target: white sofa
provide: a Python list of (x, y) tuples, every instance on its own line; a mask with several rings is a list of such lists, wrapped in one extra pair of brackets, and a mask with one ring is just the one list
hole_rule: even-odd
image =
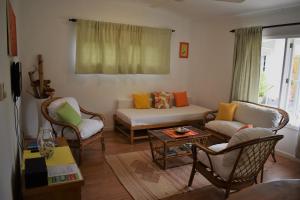
[(275, 133), (282, 128), (287, 124), (289, 120), (288, 115), (285, 111), (277, 108), (247, 102), (239, 101), (235, 101), (237, 107), (234, 116), (234, 120), (230, 121), (214, 120), (216, 115), (217, 111), (213, 111), (206, 114), (205, 119), (207, 123), (205, 123), (205, 127), (213, 132), (221, 135), (228, 139), (232, 137), (239, 129), (247, 124), (251, 124), (255, 127), (267, 128), (271, 130)]
[[(134, 140), (143, 139), (147, 138), (147, 135), (140, 130), (145, 130), (154, 128), (158, 128), (175, 126), (186, 125), (194, 123), (201, 123), (206, 112), (212, 111), (210, 109), (195, 105), (191, 104), (189, 106), (181, 107), (177, 107), (173, 106), (169, 109), (158, 109), (154, 108), (146, 109), (137, 109), (133, 108), (133, 103), (131, 99), (117, 100), (117, 108), (115, 116), (114, 114), (115, 129), (119, 131), (129, 137), (132, 145)], [(189, 102), (191, 102), (191, 98), (189, 98)]]

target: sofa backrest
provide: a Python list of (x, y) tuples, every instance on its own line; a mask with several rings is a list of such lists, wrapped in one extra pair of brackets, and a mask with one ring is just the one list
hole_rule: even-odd
[[(133, 108), (134, 107), (133, 104), (133, 100), (129, 98), (125, 98), (123, 99), (118, 99), (117, 102), (117, 109)], [(171, 97), (171, 105), (173, 106), (175, 105), (174, 98), (175, 97)], [(188, 98), (189, 104), (192, 104), (192, 99), (189, 95)], [(149, 98), (150, 104), (150, 105), (154, 104), (152, 102), (152, 98)]]
[(247, 124), (253, 124), (254, 127), (258, 127), (269, 128), (277, 127), (280, 122), (281, 116), (281, 114), (275, 109), (269, 108), (259, 105), (238, 101), (233, 101), (238, 105), (236, 111), (235, 110), (234, 120), (237, 121)]

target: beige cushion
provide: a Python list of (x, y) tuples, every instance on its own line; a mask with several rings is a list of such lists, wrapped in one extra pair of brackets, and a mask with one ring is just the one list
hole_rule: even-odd
[(188, 105), (190, 106), (180, 107), (173, 107), (169, 109), (157, 109), (153, 108), (149, 109), (140, 109), (128, 108), (118, 109), (116, 113), (118, 117), (132, 126), (146, 125), (150, 125), (166, 123), (173, 122), (179, 122), (189, 120), (199, 120), (203, 118), (204, 113), (205, 113), (210, 110), (209, 109), (195, 105)]
[[(264, 128), (246, 128), (248, 129), (243, 129), (241, 130), (237, 133), (229, 140), (227, 148), (228, 147), (230, 147), (240, 143), (255, 139), (265, 137), (274, 135), (274, 134), (271, 130)], [(240, 150), (238, 149), (225, 154), (224, 159), (223, 165), (228, 167), (232, 167), (234, 164), (237, 158), (238, 154)]]
[[(213, 168), (214, 171), (225, 180), (228, 180), (230, 174), (232, 170), (232, 167), (223, 166), (223, 162), (224, 154), (220, 154), (222, 155), (216, 155), (214, 156), (210, 155), (210, 158), (212, 162)], [(198, 160), (202, 162), (205, 165), (210, 168), (211, 167), (207, 155), (204, 151), (200, 150), (197, 155), (198, 156)], [(213, 145), (207, 148), (217, 152), (222, 150), (226, 148), (227, 147), (227, 143), (223, 143), (219, 144)]]
[[(89, 119), (82, 119), (79, 125), (78, 124), (78, 128), (80, 132), (80, 134), (82, 139), (86, 139), (94, 135), (101, 130), (104, 126), (103, 122), (101, 120)], [(76, 134), (71, 131), (70, 129), (66, 129), (64, 132), (64, 137), (68, 139), (77, 139)]]
[(230, 137), (232, 137), (237, 131), (239, 129), (243, 126), (246, 125), (242, 123), (237, 121), (228, 121), (218, 120), (214, 120), (205, 124), (205, 127), (214, 131), (221, 133)]
[(277, 110), (269, 108), (266, 108), (261, 106), (248, 103), (235, 101), (234, 103), (238, 105), (235, 112), (234, 119), (236, 121), (247, 124), (253, 124), (254, 127), (257, 127), (270, 128), (278, 126), (280, 119), (281, 115), (280, 114)]

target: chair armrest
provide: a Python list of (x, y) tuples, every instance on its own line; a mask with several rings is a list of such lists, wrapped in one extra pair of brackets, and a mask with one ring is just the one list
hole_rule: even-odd
[(204, 152), (209, 154), (212, 155), (217, 155), (220, 153), (215, 151), (214, 151), (203, 145), (199, 143), (194, 143), (196, 144), (193, 144), (192, 148), (196, 148), (195, 149), (197, 153), (197, 149), (203, 150)]
[(204, 124), (215, 119), (216, 117), (216, 113), (217, 115), (218, 110), (212, 110), (214, 111), (209, 111), (205, 113), (204, 114)]
[(88, 115), (92, 116), (89, 118), (91, 119), (95, 117), (98, 117), (104, 124), (105, 119), (104, 115), (100, 113), (96, 113), (92, 112), (86, 110), (80, 106), (80, 111), (85, 114)]
[(56, 125), (61, 126), (63, 127), (61, 131), (63, 137), (63, 132), (65, 128), (69, 128), (73, 130), (73, 133), (74, 131), (76, 135), (78, 140), (81, 140), (80, 133), (79, 129), (75, 126), (72, 124), (70, 124), (58, 121), (51, 118), (48, 118), (48, 119), (51, 123), (52, 124)]
[[(210, 167), (210, 168), (213, 172), (214, 168), (214, 167), (210, 157), (210, 155), (216, 155), (219, 153), (217, 152), (216, 152), (199, 143), (196, 143), (192, 145), (193, 162), (195, 166), (196, 165), (198, 161), (197, 154), (198, 150), (196, 149), (199, 149), (205, 152), (209, 161)], [(203, 163), (200, 161), (199, 161), (199, 162)]]

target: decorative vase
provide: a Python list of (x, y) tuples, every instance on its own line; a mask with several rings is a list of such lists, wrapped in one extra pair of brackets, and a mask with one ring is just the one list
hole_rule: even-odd
[(55, 142), (52, 131), (51, 129), (40, 129), (39, 134), (38, 132), (37, 142), (38, 148), (41, 155), (47, 159), (51, 158), (53, 155), (54, 154)]

